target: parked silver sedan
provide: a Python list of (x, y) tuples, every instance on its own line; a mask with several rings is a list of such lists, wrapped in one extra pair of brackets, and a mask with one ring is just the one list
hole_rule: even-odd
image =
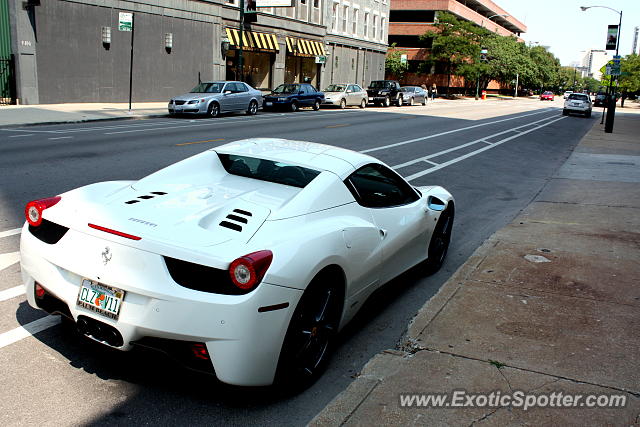
[(423, 105), (427, 105), (427, 101), (428, 95), (427, 91), (418, 86), (405, 86), (400, 89), (403, 93), (403, 104), (409, 105), (411, 106), (417, 103), (421, 103)]
[(169, 101), (168, 110), (170, 114), (206, 114), (212, 117), (218, 117), (221, 113), (230, 112), (244, 111), (249, 115), (255, 115), (263, 102), (261, 92), (253, 88), (244, 82), (234, 81), (216, 81), (214, 82), (204, 82), (200, 83), (188, 93), (173, 98)]
[(343, 109), (349, 106), (358, 106), (361, 108), (365, 108), (368, 102), (368, 96), (366, 90), (356, 84), (332, 84), (324, 90), (325, 96), (324, 106), (338, 106)]

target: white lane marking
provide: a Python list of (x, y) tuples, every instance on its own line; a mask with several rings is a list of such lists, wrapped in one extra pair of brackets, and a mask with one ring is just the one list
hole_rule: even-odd
[[(481, 138), (447, 149), (405, 162), (404, 163), (392, 166), (393, 169), (397, 169), (401, 168), (433, 158), (445, 154), (470, 146), (474, 145), (481, 142), (485, 142), (484, 139), (489, 138), (500, 136), (504, 134), (512, 132), (513, 129), (509, 129), (489, 136), (484, 136)], [(557, 117), (554, 115), (522, 126), (522, 127), (527, 126), (545, 121)], [(491, 142), (489, 145), (493, 145)]]
[(440, 164), (433, 162), (429, 160), (423, 160), (423, 162), (436, 166)]
[[(270, 115), (270, 117), (260, 118), (240, 118), (234, 119), (230, 118), (226, 120), (214, 119), (209, 119), (204, 123), (198, 124), (171, 126), (165, 126), (156, 128), (144, 129), (137, 129), (120, 131), (110, 132), (104, 132), (105, 135), (140, 132), (160, 130), (170, 129), (187, 128), (206, 126), (217, 125), (215, 124), (221, 125), (243, 121), (248, 124), (257, 122), (268, 121), (280, 121), (281, 115)], [(312, 117), (324, 117), (337, 114), (354, 114), (361, 113), (365, 110), (350, 110), (345, 111), (322, 113), (314, 113)]]
[(0, 254), (0, 271), (3, 270), (20, 261), (20, 252), (14, 252), (10, 253)]
[(25, 289), (24, 286), (20, 285), (3, 291), (0, 291), (0, 302), (10, 299), (14, 298), (25, 293)]
[(55, 137), (47, 138), (50, 140), (68, 139), (74, 138), (71, 136), (63, 136), (61, 137)]
[(15, 138), (26, 137), (33, 136), (33, 133), (24, 135), (12, 135), (8, 137), (10, 138)]
[(22, 229), (20, 228), (15, 229), (7, 230), (0, 232), (0, 238), (7, 237), (18, 234), (20, 234), (20, 233)]
[(434, 167), (411, 175), (406, 178), (407, 182), (428, 174), (448, 166), (466, 159), (480, 153), (493, 148), (511, 140), (522, 136), (526, 134), (544, 127), (564, 119), (567, 117), (561, 117), (557, 119), (543, 124), (534, 128), (506, 138), (496, 142), (489, 146), (487, 146), (446, 162)]
[(531, 113), (490, 122), (482, 123), (470, 126), (455, 129), (435, 134), (391, 144), (372, 148), (360, 151), (362, 153), (368, 153), (413, 143), (445, 135), (467, 130), (490, 125), (518, 119), (539, 114), (547, 113), (551, 110), (548, 108)]
[(59, 315), (49, 315), (47, 316), (26, 324), (4, 333), (0, 334), (0, 348), (2, 348), (28, 337), (54, 326), (60, 323), (61, 320)]

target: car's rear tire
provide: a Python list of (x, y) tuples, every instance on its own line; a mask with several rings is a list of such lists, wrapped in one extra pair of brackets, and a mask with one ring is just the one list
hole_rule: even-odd
[(314, 111), (318, 111), (319, 110), (321, 105), (320, 100), (316, 99), (314, 103), (313, 108)]
[(220, 113), (220, 109), (219, 105), (215, 102), (213, 102), (209, 105), (208, 110), (208, 115), (213, 118), (215, 118), (219, 117)]
[(252, 100), (249, 105), (246, 112), (247, 115), (256, 115), (258, 111), (258, 103), (254, 100)]
[(292, 101), (290, 108), (292, 112), (296, 112), (300, 109), (299, 108), (297, 101)]
[(592, 113), (592, 110), (588, 110), (585, 114), (586, 119), (587, 118), (590, 118)]
[(391, 104), (391, 102), (389, 96), (386, 96), (383, 101), (383, 103), (382, 105), (386, 108), (390, 106)]
[(451, 238), (452, 229), (454, 218), (454, 206), (448, 206), (442, 213), (432, 234), (428, 250), (428, 258), (425, 263), (426, 271), (430, 274), (437, 272), (441, 267), (446, 257)]
[(403, 98), (402, 96), (398, 96), (398, 98), (396, 102), (396, 105), (399, 107), (403, 106)]
[(425, 96), (423, 100), (422, 105), (425, 106), (427, 105), (427, 97)]
[(320, 273), (308, 286), (297, 305), (287, 329), (280, 356), (276, 378), (276, 383), (284, 385), (295, 389), (304, 388), (310, 385), (322, 374), (328, 363), (332, 352), (343, 305), (343, 297), (334, 277)]
[(345, 109), (346, 107), (346, 101), (343, 97), (343, 99), (341, 99), (339, 106), (341, 109)]
[(567, 109), (563, 109), (562, 115), (564, 116), (568, 116), (569, 113)]
[(415, 102), (414, 97), (411, 97), (409, 101), (409, 106), (414, 106)]
[(367, 101), (364, 99), (363, 98), (360, 104), (360, 108), (362, 109), (366, 108), (367, 104)]

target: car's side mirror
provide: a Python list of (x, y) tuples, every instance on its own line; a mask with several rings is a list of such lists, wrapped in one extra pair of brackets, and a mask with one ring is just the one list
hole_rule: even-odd
[(436, 211), (442, 211), (444, 210), (446, 206), (445, 202), (434, 196), (428, 196), (427, 201), (427, 205), (429, 209)]

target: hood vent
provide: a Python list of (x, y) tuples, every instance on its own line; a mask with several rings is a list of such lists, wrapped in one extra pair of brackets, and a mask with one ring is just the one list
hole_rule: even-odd
[(153, 191), (149, 193), (151, 194), (139, 196), (138, 195), (137, 199), (130, 200), (125, 202), (125, 204), (134, 204), (140, 202), (138, 199), (146, 200), (154, 198), (156, 196), (166, 195), (168, 193), (164, 192), (158, 191)]
[(238, 209), (234, 209), (232, 213), (226, 216), (226, 220), (221, 221), (219, 225), (223, 227), (231, 229), (237, 231), (242, 231), (242, 224), (248, 224), (248, 217), (252, 217), (252, 213), (244, 210)]

